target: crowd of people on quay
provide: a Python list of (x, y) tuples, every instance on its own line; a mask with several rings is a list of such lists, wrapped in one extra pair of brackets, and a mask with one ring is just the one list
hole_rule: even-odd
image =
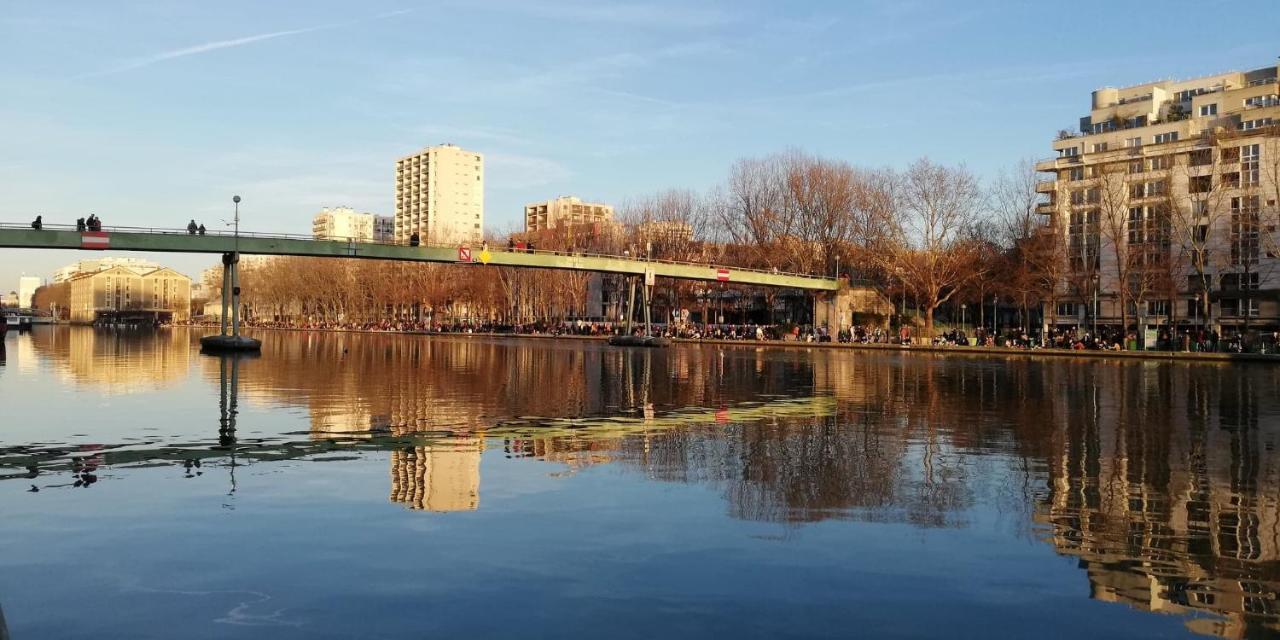
[[(904, 345), (967, 348), (997, 348), (1031, 350), (1048, 349), (1087, 351), (1147, 350), (1240, 353), (1247, 352), (1280, 353), (1280, 332), (1264, 332), (1247, 339), (1238, 334), (1224, 336), (1214, 331), (1191, 328), (1158, 331), (1153, 345), (1140, 344), (1137, 334), (1103, 327), (1095, 333), (1087, 328), (1054, 329), (1045, 334), (1032, 334), (1016, 329), (995, 332), (985, 327), (942, 329), (931, 339), (922, 336), (919, 328), (860, 325), (832, 332), (823, 326), (748, 324), (700, 324), (686, 323), (650, 324), (652, 335), (688, 340), (783, 341), (861, 345)], [(633, 323), (629, 331), (625, 322), (592, 320), (536, 321), (513, 323), (482, 321), (433, 322), (426, 320), (386, 319), (378, 321), (350, 322), (249, 318), (243, 321), (244, 326), (275, 329), (452, 334), (477, 334), (555, 336), (608, 336), (644, 333), (644, 323)], [(218, 322), (206, 319), (196, 324), (217, 326)]]

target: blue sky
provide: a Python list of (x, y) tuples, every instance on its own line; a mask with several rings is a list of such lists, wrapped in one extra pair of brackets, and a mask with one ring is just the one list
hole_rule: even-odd
[[(0, 16), (0, 221), (29, 221), (37, 212), (58, 223), (95, 211), (110, 225), (181, 226), (192, 217), (212, 225), (228, 215), (231, 194), (241, 194), (244, 229), (305, 234), (318, 207), (340, 204), (387, 214), (393, 211), (393, 160), (430, 144), (451, 142), (486, 153), (486, 227), (515, 229), (523, 203), (567, 193), (616, 203), (670, 186), (703, 190), (721, 180), (734, 159), (795, 147), (859, 164), (901, 166), (920, 156), (967, 165), (985, 178), (1023, 158), (1048, 157), (1051, 136), (1086, 113), (1092, 88), (1271, 65), (1280, 53), (1273, 28), (1280, 20), (1279, 2), (1053, 3), (1031, 2), (666, 2), (506, 1), (220, 2), (9, 0)], [(0, 250), (0, 290), (15, 289), (20, 271), (45, 276), (83, 253)], [(162, 260), (195, 276), (209, 257), (160, 256)], [(1248, 20), (1227, 30), (1201, 28), (1197, 20), (1239, 20)]]

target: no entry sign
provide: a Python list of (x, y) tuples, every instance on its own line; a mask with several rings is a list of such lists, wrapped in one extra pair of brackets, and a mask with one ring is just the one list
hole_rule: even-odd
[(472, 258), (471, 247), (461, 246), (458, 250), (458, 258), (457, 258), (459, 262), (472, 262)]
[(88, 232), (82, 232), (82, 249), (98, 249), (100, 250), (109, 248), (109, 234), (106, 232), (96, 232), (90, 231)]
[(717, 269), (716, 276), (717, 281), (730, 281), (730, 273), (729, 269), (719, 268), (721, 269)]

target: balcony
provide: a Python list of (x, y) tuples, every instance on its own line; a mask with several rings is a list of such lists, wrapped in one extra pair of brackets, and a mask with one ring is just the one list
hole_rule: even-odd
[(1057, 211), (1057, 204), (1053, 202), (1041, 202), (1036, 205), (1035, 212), (1042, 215), (1051, 215)]
[(1037, 182), (1035, 186), (1035, 191), (1038, 193), (1053, 193), (1056, 189), (1057, 180), (1043, 180)]

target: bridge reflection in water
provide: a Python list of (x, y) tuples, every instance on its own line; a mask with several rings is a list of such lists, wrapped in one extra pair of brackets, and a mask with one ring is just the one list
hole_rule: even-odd
[[(658, 481), (715, 486), (732, 517), (794, 525), (832, 519), (904, 523), (926, 528), (964, 527), (978, 504), (1015, 515), (1013, 526), (1081, 563), (1093, 597), (1155, 612), (1200, 614), (1186, 621), (1194, 631), (1233, 637), (1280, 633), (1280, 402), (1276, 396), (1280, 375), (1269, 367), (1054, 360), (1045, 362), (744, 348), (677, 348), (669, 350), (615, 350), (575, 341), (504, 341), (307, 333), (268, 335), (260, 360), (196, 359), (190, 364), (229, 392), (219, 414), (217, 442), (105, 446), (97, 453), (100, 466), (115, 467), (194, 459), (243, 465), (345, 452), (377, 452), (390, 458), (389, 498), (413, 510), (444, 512), (482, 509), (481, 459), (492, 454), (559, 463), (569, 472), (607, 463)], [(96, 357), (119, 353), (137, 363), (152, 363), (153, 384), (167, 384), (192, 341), (177, 333), (165, 339), (93, 339)], [(261, 408), (306, 408), (308, 432), (247, 439), (234, 433), (238, 402)], [(43, 474), (70, 471), (74, 448), (31, 447), (0, 452), (4, 478), (29, 478), (32, 459)], [(93, 375), (72, 341), (52, 333), (33, 335), (35, 349), (72, 377)], [(127, 390), (144, 382), (119, 374), (96, 383)]]

